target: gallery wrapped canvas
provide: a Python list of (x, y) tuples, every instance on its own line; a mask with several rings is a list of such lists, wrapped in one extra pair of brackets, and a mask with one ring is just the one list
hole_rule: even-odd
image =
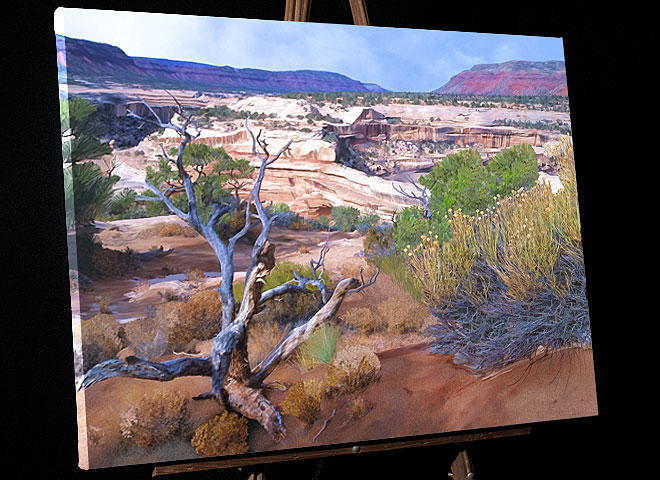
[(566, 73), (561, 38), (553, 38), (58, 8), (55, 17), (70, 274), (80, 465), (84, 469), (234, 455), (480, 429), (597, 415), (597, 405)]

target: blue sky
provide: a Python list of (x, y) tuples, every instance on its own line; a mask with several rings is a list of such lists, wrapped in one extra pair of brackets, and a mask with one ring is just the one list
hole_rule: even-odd
[(179, 15), (59, 8), (55, 14), (55, 32), (70, 37), (106, 43), (119, 47), (128, 55), (205, 63), (213, 65), (256, 68), (270, 70), (323, 70), (341, 73), (359, 81), (376, 83), (392, 91), (429, 91), (444, 85), (452, 76), (481, 63), (497, 63), (512, 60), (564, 60), (563, 45), (561, 38), (454, 32), (345, 25), (220, 18)]

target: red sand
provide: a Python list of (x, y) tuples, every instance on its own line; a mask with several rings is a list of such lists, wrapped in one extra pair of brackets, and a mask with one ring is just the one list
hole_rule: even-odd
[[(290, 415), (282, 415), (289, 436), (278, 444), (255, 422), (249, 421), (249, 448), (253, 452), (454, 431), (596, 415), (597, 409), (592, 353), (589, 349), (569, 349), (547, 355), (530, 364), (527, 360), (516, 363), (489, 379), (478, 379), (453, 363), (450, 356), (429, 354), (425, 336), (410, 333), (408, 337), (369, 339), (381, 360), (381, 380), (359, 394), (374, 407), (362, 419), (350, 420), (347, 407), (350, 396), (322, 400), (322, 411), (318, 421), (309, 427)], [(89, 467), (94, 468), (107, 466), (191, 459), (197, 456), (189, 441), (193, 430), (223, 410), (212, 400), (190, 401), (192, 422), (188, 435), (156, 447), (146, 448), (129, 445), (119, 433), (119, 415), (144, 395), (159, 389), (181, 392), (190, 398), (211, 389), (210, 379), (203, 377), (184, 377), (165, 383), (127, 378), (113, 378), (94, 385), (85, 391), (86, 424), (89, 428)], [(183, 237), (139, 239), (136, 234), (139, 222), (129, 222), (121, 228), (116, 248), (128, 245), (139, 251), (147, 250), (149, 243), (163, 243), (166, 248), (175, 247), (175, 254), (147, 263), (139, 274), (142, 278), (157, 277), (163, 265), (167, 264), (183, 270), (193, 265), (208, 271), (216, 270), (217, 261), (203, 239)], [(293, 232), (283, 229), (273, 229), (273, 242), (278, 245), (277, 258), (304, 263), (317, 254), (326, 235), (322, 232)], [(95, 291), (85, 295), (87, 310), (92, 296), (108, 296), (112, 307), (126, 316), (141, 316), (145, 305), (141, 302), (130, 303), (124, 295), (136, 282), (127, 279), (110, 282), (97, 282)], [(372, 305), (389, 298), (396, 298), (403, 302), (413, 301), (383, 274), (374, 285), (361, 293), (347, 298), (338, 314), (358, 306)], [(339, 232), (328, 257), (328, 268), (335, 276), (346, 266), (364, 262), (353, 254), (361, 248), (361, 239)], [(284, 363), (267, 379), (293, 383), (301, 378), (300, 371)], [(287, 393), (283, 391), (271, 390), (266, 394), (279, 406)], [(247, 247), (242, 246), (237, 254), (237, 271), (247, 260)], [(333, 410), (337, 413), (315, 442), (311, 442)], [(323, 366), (302, 375), (323, 378)], [(112, 247), (112, 232), (104, 232), (101, 236)], [(310, 253), (299, 254), (300, 244), (308, 245)], [(86, 450), (81, 449), (81, 464)], [(408, 344), (400, 349), (391, 347)]]
[[(587, 349), (570, 349), (548, 355), (531, 364), (527, 361), (518, 362), (495, 377), (485, 380), (477, 378), (452, 363), (450, 356), (429, 354), (426, 344), (380, 352), (382, 379), (359, 394), (374, 407), (360, 420), (350, 420), (347, 407), (350, 396), (322, 400), (322, 412), (318, 421), (309, 427), (290, 415), (282, 415), (288, 434), (287, 438), (276, 444), (256, 422), (250, 422), (249, 451), (262, 451), (454, 431), (596, 415), (597, 411), (592, 352)], [(124, 446), (117, 426), (120, 413), (147, 393), (159, 389), (178, 391), (190, 397), (209, 390), (209, 378), (187, 377), (165, 383), (125, 378), (113, 378), (90, 387), (86, 392), (87, 418), (88, 424), (106, 431), (103, 441), (90, 445), (90, 467), (187, 459), (196, 457), (187, 437), (150, 449)], [(192, 429), (222, 411), (213, 400), (191, 401)], [(286, 364), (275, 371), (268, 380), (294, 381), (300, 378), (298, 371)], [(315, 443), (311, 441), (334, 409), (337, 413)], [(267, 394), (277, 405), (284, 399), (286, 392), (272, 391)], [(322, 376), (323, 368), (319, 367), (304, 376)]]

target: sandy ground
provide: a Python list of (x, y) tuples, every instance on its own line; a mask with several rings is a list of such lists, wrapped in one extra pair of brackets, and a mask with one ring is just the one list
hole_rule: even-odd
[[(359, 394), (372, 406), (365, 416), (357, 420), (350, 420), (348, 403), (353, 397), (346, 395), (331, 399), (323, 398), (320, 419), (309, 427), (290, 415), (282, 415), (289, 436), (281, 442), (274, 442), (256, 422), (249, 421), (249, 449), (253, 452), (471, 429), (595, 415), (597, 411), (592, 355), (590, 350), (573, 349), (546, 355), (532, 363), (520, 361), (488, 379), (476, 378), (452, 362), (451, 356), (428, 354), (428, 337), (416, 333), (399, 336), (372, 335), (366, 341), (378, 354), (381, 364), (381, 380)], [(82, 458), (88, 457), (92, 468), (108, 466), (190, 459), (198, 457), (189, 442), (195, 428), (223, 410), (217, 403), (207, 400), (190, 402), (191, 424), (186, 435), (162, 445), (144, 448), (129, 444), (119, 433), (120, 414), (145, 395), (156, 390), (178, 391), (189, 398), (210, 390), (210, 378), (184, 377), (165, 383), (127, 378), (113, 378), (94, 385), (79, 394), (80, 431), (83, 441)], [(140, 274), (156, 284), (163, 279), (161, 267), (177, 268), (195, 266), (211, 273), (217, 268), (217, 261), (201, 237), (140, 238), (139, 231), (164, 221), (179, 221), (172, 217), (157, 217), (150, 219), (108, 222), (99, 236), (108, 247), (122, 248), (127, 245), (139, 251), (147, 250), (153, 243), (176, 249), (171, 255), (148, 262)], [(270, 240), (277, 245), (276, 258), (303, 263), (316, 256), (327, 235), (323, 232), (303, 232), (274, 228)], [(330, 236), (331, 249), (327, 261), (330, 276), (337, 278), (365, 264), (363, 258), (356, 255), (362, 247), (359, 235), (336, 232)], [(117, 318), (139, 316), (146, 306), (158, 299), (152, 295), (133, 301), (124, 295), (135, 283), (134, 278), (109, 282), (97, 282), (95, 291), (89, 295), (107, 295)], [(337, 316), (358, 306), (374, 305), (388, 298), (394, 298), (401, 302), (413, 302), (408, 293), (401, 291), (386, 275), (382, 274), (374, 285), (362, 293), (347, 297)], [(324, 378), (324, 365), (303, 373), (291, 362), (279, 366), (267, 380), (292, 383), (301, 378)], [(246, 242), (237, 249), (236, 259), (237, 271), (246, 268), (249, 246)], [(276, 405), (282, 402), (287, 392), (274, 389), (266, 393)], [(337, 413), (316, 441), (311, 441), (334, 409)], [(209, 351), (209, 341), (198, 344), (197, 351)], [(298, 250), (303, 243), (310, 252), (302, 255)], [(83, 304), (83, 311), (92, 312), (93, 305)], [(350, 341), (349, 337), (342, 336), (339, 342)], [(173, 358), (171, 354), (157, 360)]]
[[(509, 425), (597, 415), (592, 351), (583, 349), (567, 350), (546, 356), (531, 364), (527, 361), (517, 362), (497, 376), (486, 380), (476, 378), (451, 362), (451, 356), (428, 354), (427, 343), (378, 352), (381, 363), (381, 380), (359, 394), (372, 406), (363, 418), (354, 421), (350, 417), (348, 407), (351, 396), (328, 399), (323, 396), (321, 417), (312, 425), (305, 425), (293, 416), (282, 415), (288, 434), (284, 440), (275, 443), (256, 422), (249, 421), (249, 451), (257, 452), (316, 445), (352, 442)], [(122, 439), (117, 425), (120, 414), (144, 395), (156, 390), (177, 391), (190, 398), (211, 388), (210, 378), (186, 377), (163, 383), (135, 379), (113, 378), (90, 387), (85, 393), (86, 419), (90, 429), (89, 455), (91, 467), (157, 462), (198, 458), (189, 441), (193, 430), (210, 418), (223, 412), (218, 404), (209, 400), (191, 401), (191, 425), (187, 436), (156, 447), (146, 448), (130, 445)], [(286, 364), (277, 368), (268, 380), (293, 382), (302, 377), (297, 370)], [(284, 399), (286, 392), (272, 390), (267, 395), (277, 405)], [(334, 408), (336, 414), (316, 441), (312, 441)], [(301, 378), (323, 377), (323, 367), (318, 367)]]
[[(164, 302), (159, 294), (171, 290), (175, 292), (196, 287), (186, 282), (186, 271), (194, 267), (205, 272), (208, 278), (197, 289), (202, 289), (219, 285), (219, 265), (215, 254), (202, 236), (186, 237), (181, 236), (163, 237), (140, 233), (161, 223), (172, 222), (182, 225), (186, 224), (174, 215), (141, 219), (121, 220), (110, 222), (96, 222), (101, 229), (98, 237), (105, 247), (123, 250), (128, 247), (137, 252), (146, 252), (154, 248), (175, 249), (170, 255), (144, 261), (143, 266), (134, 277), (96, 282), (93, 291), (80, 293), (81, 315), (83, 319), (98, 313), (97, 299), (104, 296), (109, 300), (111, 313), (120, 321), (144, 316), (144, 307)], [(312, 258), (318, 259), (320, 249), (328, 238), (327, 232), (315, 231), (296, 231), (274, 226), (269, 237), (270, 242), (276, 245), (276, 257), (278, 262), (289, 261), (307, 265)], [(330, 253), (327, 257), (326, 270), (331, 277), (339, 277), (343, 271), (345, 259), (355, 257), (357, 262), (364, 262), (356, 256), (362, 249), (362, 237), (357, 233), (331, 232), (329, 237)], [(240, 280), (245, 274), (252, 246), (245, 240), (237, 244), (234, 259), (236, 280)], [(138, 296), (134, 291), (144, 278), (151, 283), (150, 291), (142, 291)], [(309, 253), (300, 253), (301, 247), (306, 247)]]

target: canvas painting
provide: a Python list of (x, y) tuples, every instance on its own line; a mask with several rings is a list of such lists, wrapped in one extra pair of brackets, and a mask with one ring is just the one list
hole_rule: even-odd
[(75, 367), (80, 467), (85, 469), (215, 457), (488, 428), (598, 415), (577, 188), (569, 103), (562, 39), (556, 38), (75, 9), (55, 12)]

